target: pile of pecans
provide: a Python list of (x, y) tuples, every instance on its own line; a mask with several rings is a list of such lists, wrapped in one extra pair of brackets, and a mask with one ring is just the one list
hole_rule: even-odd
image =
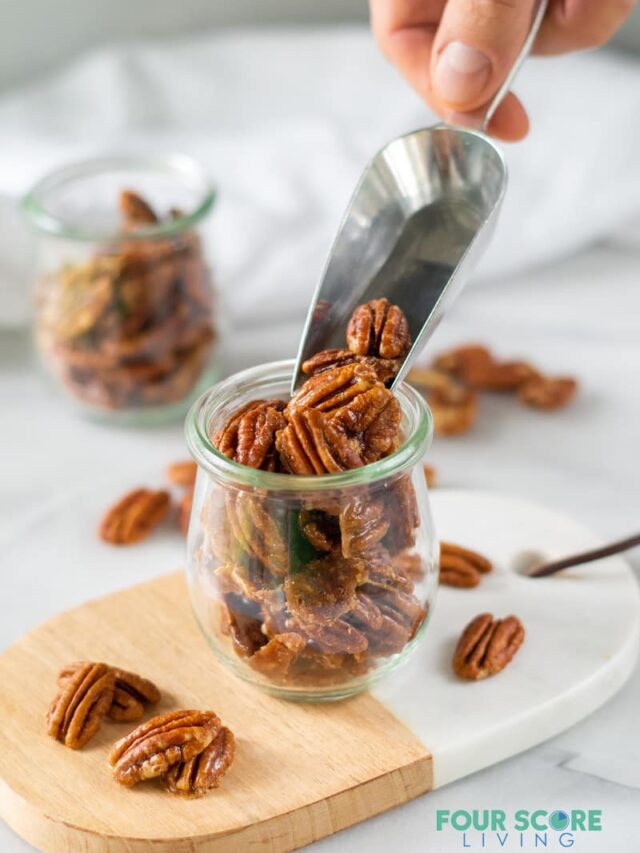
[[(109, 410), (157, 406), (179, 402), (191, 391), (209, 361), (215, 336), (210, 278), (198, 237), (192, 230), (165, 237), (134, 233), (159, 224), (163, 221), (141, 196), (128, 190), (121, 193), (120, 202), (124, 237), (98, 250), (85, 263), (67, 264), (40, 282), (37, 297), (37, 342), (47, 366), (75, 398), (89, 406)], [(173, 209), (165, 221), (177, 220), (183, 214)]]
[[(215, 597), (222, 603), (213, 628), (239, 657), (271, 681), (289, 685), (333, 685), (364, 674), (381, 659), (399, 653), (415, 637), (427, 614), (413, 587), (425, 572), (421, 557), (414, 548), (419, 516), (411, 475), (404, 472), (381, 483), (314, 492), (289, 504), (257, 489), (210, 488), (201, 513), (204, 541), (198, 555), (204, 569), (214, 566)], [(309, 378), (290, 400), (254, 400), (241, 407), (213, 431), (212, 441), (219, 451), (240, 464), (267, 471), (298, 475), (323, 475), (358, 468), (381, 459), (400, 446), (401, 405), (388, 387), (412, 343), (403, 311), (380, 298), (357, 308), (347, 328), (347, 348), (321, 352), (302, 365)]]
[[(213, 711), (176, 710), (150, 718), (114, 743), (109, 755), (115, 781), (130, 787), (142, 781), (160, 777), (166, 790), (190, 798), (203, 797), (210, 789), (218, 787), (235, 756), (235, 737)], [(136, 721), (144, 717), (146, 706), (158, 703), (161, 698), (160, 691), (153, 682), (137, 674), (101, 662), (79, 661), (61, 668), (58, 677), (58, 690), (46, 714), (47, 734), (72, 749), (82, 749), (97, 733), (106, 717), (117, 723)]]
[(457, 435), (467, 432), (475, 423), (478, 412), (478, 392), (512, 393), (521, 404), (543, 411), (554, 411), (567, 405), (574, 399), (577, 389), (577, 381), (571, 377), (551, 377), (544, 375), (526, 361), (502, 361), (496, 358), (488, 348), (479, 344), (468, 344), (443, 353), (437, 357), (429, 368), (415, 368), (408, 374), (408, 381), (422, 391), (428, 402), (434, 418), (435, 432), (444, 435)]

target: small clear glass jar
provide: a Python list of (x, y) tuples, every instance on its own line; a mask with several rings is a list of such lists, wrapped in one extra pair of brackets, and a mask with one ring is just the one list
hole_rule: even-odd
[[(23, 199), (23, 211), (37, 234), (35, 258), (35, 342), (43, 366), (66, 396), (88, 414), (118, 421), (152, 423), (183, 416), (190, 404), (215, 379), (214, 362), (218, 332), (217, 314), (209, 269), (198, 230), (214, 204), (214, 193), (200, 167), (188, 157), (176, 155), (156, 158), (116, 157), (89, 160), (54, 171), (38, 183)], [(128, 213), (121, 193), (135, 196)]]
[(394, 391), (401, 405), (403, 445), (389, 456), (362, 468), (324, 476), (299, 476), (253, 469), (236, 463), (218, 452), (210, 439), (239, 407), (255, 399), (288, 399), (294, 362), (271, 363), (236, 374), (207, 391), (193, 406), (186, 421), (187, 442), (198, 469), (188, 540), (188, 576), (191, 600), (196, 619), (213, 650), (238, 676), (282, 698), (314, 701), (340, 699), (367, 688), (409, 656), (425, 630), (437, 588), (438, 548), (430, 512), (422, 459), (433, 433), (431, 415), (422, 397), (406, 383)]

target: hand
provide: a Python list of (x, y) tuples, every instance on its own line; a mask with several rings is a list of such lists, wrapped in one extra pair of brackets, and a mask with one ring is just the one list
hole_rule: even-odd
[[(455, 124), (480, 127), (487, 106), (512, 67), (530, 28), (535, 0), (370, 0), (371, 20), (374, 34), (383, 53), (401, 72), (418, 93), (442, 118)], [(599, 46), (607, 41), (627, 18), (635, 4), (635, 0), (551, 0), (534, 47), (534, 54), (555, 54)], [(529, 123), (524, 107), (512, 92), (501, 103), (491, 121), (489, 131), (493, 136), (512, 141), (523, 138), (528, 132)]]

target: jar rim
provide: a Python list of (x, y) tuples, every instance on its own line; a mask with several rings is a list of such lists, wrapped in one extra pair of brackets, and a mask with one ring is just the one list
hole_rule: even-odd
[(190, 453), (199, 466), (229, 484), (282, 492), (315, 492), (366, 484), (403, 472), (421, 460), (433, 437), (433, 418), (425, 399), (411, 386), (403, 382), (393, 390), (404, 414), (413, 421), (409, 436), (402, 446), (388, 456), (360, 468), (321, 476), (297, 475), (265, 471), (242, 465), (227, 457), (215, 448), (208, 434), (208, 425), (213, 414), (224, 402), (228, 402), (241, 388), (257, 382), (290, 384), (295, 364), (294, 359), (267, 363), (239, 372), (220, 382), (201, 395), (188, 412), (185, 423), (185, 436)]
[[(176, 235), (191, 229), (209, 213), (216, 199), (216, 192), (203, 169), (195, 159), (185, 154), (171, 153), (152, 156), (132, 155), (118, 155), (90, 158), (65, 165), (48, 173), (33, 185), (21, 200), (21, 208), (30, 225), (38, 231), (58, 237), (89, 242), (117, 242), (122, 240), (131, 241)], [(174, 219), (151, 225), (142, 226), (131, 232), (91, 229), (68, 223), (47, 209), (46, 198), (48, 193), (71, 182), (117, 169), (155, 170), (180, 177), (198, 188), (199, 200), (192, 210)]]

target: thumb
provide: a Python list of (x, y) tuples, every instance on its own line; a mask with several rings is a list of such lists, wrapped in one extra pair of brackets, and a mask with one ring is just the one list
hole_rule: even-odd
[(434, 42), (431, 64), (431, 78), (433, 95), (443, 113), (473, 111), (488, 103), (507, 76), (525, 40), (530, 27), (535, 0), (448, 0)]

